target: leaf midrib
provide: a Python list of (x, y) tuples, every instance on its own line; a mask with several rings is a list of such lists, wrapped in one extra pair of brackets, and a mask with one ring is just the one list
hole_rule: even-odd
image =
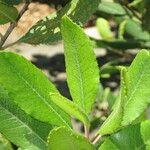
[[(19, 78), (23, 80), (28, 87), (36, 94), (37, 94), (38, 97), (43, 100), (45, 104), (47, 104), (50, 109), (67, 125), (67, 127), (71, 128), (70, 127), (66, 121), (58, 114), (46, 100), (44, 97), (39, 94), (35, 88), (32, 87), (34, 86), (32, 86), (27, 82), (29, 81), (26, 81), (24, 77), (22, 76), (24, 75), (20, 76), (22, 75), (18, 72), (17, 72), (15, 68), (13, 68), (14, 71)], [(8, 60), (10, 59), (6, 59), (7, 61), (7, 62), (12, 69), (13, 64)]]
[[(15, 116), (12, 112), (8, 110), (3, 106), (1, 104), (0, 108), (1, 106), (5, 111), (6, 109), (6, 113), (7, 111), (10, 115), (14, 117), (15, 120), (15, 117), (17, 121), (18, 120), (22, 125), (23, 123), (24, 127), (25, 127), (31, 132), (28, 132), (29, 134), (34, 133), (32, 134), (36, 135), (36, 137), (40, 139), (44, 144), (46, 146), (47, 145), (46, 141), (43, 140), (37, 133), (24, 122), (19, 118), (17, 117), (19, 116)], [(9, 117), (9, 119), (10, 119), (10, 118)], [(17, 128), (18, 128), (18, 127), (17, 126)], [(14, 128), (13, 127), (13, 129), (14, 129)], [(12, 129), (11, 128), (11, 130), (12, 130)], [(30, 143), (30, 142), (29, 141), (29, 143)]]
[[(142, 62), (144, 61), (140, 62), (143, 64), (144, 68), (143, 67), (143, 72), (142, 72), (136, 85), (134, 88), (133, 92), (131, 93), (129, 97), (128, 98), (127, 96), (128, 100), (124, 107), (126, 107), (129, 103), (133, 97), (137, 90), (142, 80), (143, 75), (144, 76), (146, 68), (148, 67), (145, 65), (146, 61)], [(129, 80), (130, 80), (130, 79), (129, 78)]]

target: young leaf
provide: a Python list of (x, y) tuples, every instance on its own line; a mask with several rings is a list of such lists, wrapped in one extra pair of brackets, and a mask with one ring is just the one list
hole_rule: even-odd
[(145, 149), (145, 145), (142, 139), (140, 131), (140, 124), (136, 124), (138, 125), (134, 125), (128, 126), (129, 127), (123, 129), (119, 132), (114, 134), (107, 138), (106, 139), (102, 145), (100, 146), (99, 150), (143, 150)]
[(109, 23), (106, 19), (102, 18), (98, 18), (96, 22), (96, 25), (100, 34), (103, 39), (113, 39), (113, 34), (110, 29)]
[(81, 121), (86, 125), (89, 127), (90, 123), (88, 118), (86, 114), (76, 105), (71, 101), (57, 93), (50, 93), (51, 100), (58, 106), (67, 113), (72, 116), (75, 117)]
[(143, 113), (143, 112), (147, 107), (150, 102), (150, 79), (150, 68), (149, 70), (150, 62), (150, 54), (149, 52), (145, 50), (141, 50), (136, 57), (129, 68), (128, 69), (129, 84), (128, 85), (128, 92), (125, 104), (124, 105), (124, 112), (122, 125), (127, 125), (131, 123)]
[(67, 80), (70, 91), (74, 102), (87, 113), (89, 113), (98, 93), (99, 83), (99, 70), (93, 50), (93, 48), (92, 44), (81, 28), (70, 20), (66, 15), (62, 20), (62, 25), (61, 25), (63, 40), (64, 40), (65, 58), (66, 66)]
[(149, 135), (150, 131), (150, 120), (148, 120), (141, 123), (141, 132), (144, 142), (146, 145), (146, 150), (150, 150), (150, 133)]
[(123, 108), (124, 102), (126, 98), (127, 92), (127, 69), (124, 67), (122, 67), (120, 68), (121, 72), (121, 90), (119, 98), (114, 105), (115, 105), (113, 111), (103, 124), (100, 129), (99, 132), (102, 135), (108, 134), (112, 134), (113, 133), (121, 128), (121, 124), (123, 115)]
[(117, 15), (125, 15), (126, 13), (126, 12), (122, 6), (118, 3), (110, 2), (101, 2), (98, 8), (98, 11), (103, 12), (108, 14)]
[(58, 92), (56, 88), (54, 86), (40, 70), (38, 69), (24, 58), (20, 56), (10, 52), (1, 52), (0, 55), (0, 82), (9, 93), (12, 98), (17, 105), (28, 114), (29, 114), (33, 117), (44, 122), (47, 122), (54, 125), (61, 126), (59, 125), (64, 125), (70, 127), (70, 117), (51, 101), (49, 94), (51, 92)]
[(18, 16), (18, 12), (16, 8), (11, 6), (6, 5), (0, 1), (0, 24), (5, 24), (9, 22), (14, 22), (15, 20)]
[(70, 130), (64, 127), (58, 127), (60, 128), (53, 129), (50, 133), (48, 139), (48, 150), (61, 150), (59, 149), (64, 150), (95, 150), (94, 145), (93, 145), (84, 137), (78, 134), (77, 134)]
[[(79, 24), (85, 24), (88, 19), (96, 10), (99, 4), (100, 0), (71, 0), (71, 2), (69, 3), (62, 9), (56, 13), (50, 15), (41, 20), (35, 25), (31, 28), (27, 34), (20, 39), (20, 42), (23, 42), (33, 44), (39, 44), (41, 43), (46, 44), (51, 42), (55, 42), (61, 39), (60, 29), (61, 19), (66, 13), (74, 22), (75, 22)], [(91, 4), (92, 2), (92, 6)]]
[(19, 146), (24, 149), (41, 150), (39, 149), (46, 150), (47, 148), (46, 141), (48, 134), (52, 127), (49, 125), (38, 121), (32, 118), (28, 115), (23, 112), (13, 101), (9, 96), (6, 90), (1, 86), (0, 87), (0, 133), (1, 133), (8, 139), (13, 143), (18, 146)]

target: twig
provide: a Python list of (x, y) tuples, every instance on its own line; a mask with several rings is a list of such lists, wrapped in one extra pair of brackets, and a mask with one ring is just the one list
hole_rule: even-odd
[(14, 20), (16, 21), (11, 23), (3, 37), (1, 38), (0, 45), (0, 50), (3, 50), (4, 49), (3, 46), (9, 36), (12, 32), (13, 30), (16, 26), (18, 22), (22, 16), (26, 11), (27, 10), (30, 3), (29, 1), (25, 2), (25, 4), (22, 9), (19, 13), (19, 14), (16, 20)]
[(102, 136), (101, 135), (97, 135), (94, 139), (92, 143), (92, 144), (96, 144), (100, 139)]
[(89, 128), (85, 125), (84, 124), (84, 129), (85, 137), (88, 138), (89, 138)]

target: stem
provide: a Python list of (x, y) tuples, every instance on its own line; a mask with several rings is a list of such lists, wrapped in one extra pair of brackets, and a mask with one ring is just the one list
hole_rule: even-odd
[(88, 128), (85, 124), (84, 126), (84, 131), (86, 139), (87, 138), (89, 138), (89, 126)]
[(101, 135), (97, 135), (94, 139), (92, 143), (92, 144), (96, 144), (100, 139), (102, 136)]
[(0, 45), (0, 50), (3, 49), (3, 45), (4, 45), (7, 39), (12, 32), (13, 30), (16, 26), (18, 22), (22, 16), (26, 11), (27, 10), (30, 3), (31, 2), (26, 1), (28, 2), (25, 2), (25, 4), (22, 9), (19, 13), (19, 14), (16, 20), (14, 20), (16, 21), (11, 23), (3, 37), (1, 38)]

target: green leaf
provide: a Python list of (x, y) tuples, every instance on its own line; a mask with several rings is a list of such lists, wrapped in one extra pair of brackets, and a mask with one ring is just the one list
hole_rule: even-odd
[(115, 132), (121, 128), (121, 124), (123, 115), (123, 109), (124, 101), (126, 97), (127, 93), (127, 78), (126, 74), (127, 70), (125, 67), (122, 67), (120, 68), (121, 72), (121, 89), (119, 98), (116, 101), (114, 105), (115, 105), (114, 109), (110, 115), (103, 124), (100, 129), (99, 132), (102, 135), (111, 134)]
[(16, 8), (11, 6), (6, 5), (0, 2), (0, 24), (5, 24), (9, 22), (15, 22), (15, 21), (18, 16), (18, 12)]
[(145, 150), (145, 144), (144, 144), (142, 139), (141, 137), (140, 128), (140, 124), (136, 124), (138, 125), (134, 125), (128, 126), (129, 127), (123, 129), (119, 132), (114, 134), (107, 138), (106, 139), (102, 145), (100, 146), (99, 150)]
[(126, 13), (126, 12), (122, 6), (118, 3), (110, 2), (101, 2), (98, 8), (98, 11), (113, 15), (125, 15)]
[(94, 146), (84, 137), (78, 134), (77, 134), (70, 130), (64, 127), (60, 127), (58, 128), (57, 128), (51, 131), (48, 138), (48, 146), (49, 150), (95, 150)]
[(12, 5), (10, 6), (15, 5), (16, 5), (22, 2), (22, 0), (0, 0), (0, 2), (4, 3), (8, 5)]
[(37, 119), (44, 122), (59, 126), (62, 125), (70, 127), (70, 117), (51, 101), (49, 94), (51, 92), (58, 92), (57, 90), (54, 86), (40, 70), (38, 69), (24, 58), (20, 56), (10, 52), (1, 52), (0, 55), (0, 82), (9, 93), (12, 98), (17, 105), (28, 114)]
[(24, 149), (25, 148), (29, 150), (41, 150), (39, 149), (46, 150), (47, 148), (46, 141), (48, 134), (52, 127), (49, 125), (38, 121), (32, 118), (28, 115), (23, 112), (13, 101), (7, 91), (1, 86), (0, 87), (0, 133), (1, 133), (8, 139), (13, 143), (18, 146), (19, 146)]
[(121, 50), (119, 49), (123, 50), (137, 48), (141, 47), (141, 43), (139, 41), (133, 40), (110, 40), (112, 41), (108, 40), (100, 40), (92, 39), (93, 41), (94, 46), (97, 48), (97, 47), (100, 48), (100, 47), (103, 48), (110, 48), (117, 49)]
[[(20, 39), (20, 42), (23, 42), (33, 44), (38, 44), (42, 43), (44, 44), (52, 42), (55, 42), (61, 39), (60, 29), (61, 19), (66, 13), (74, 22), (75, 22), (79, 24), (84, 24), (89, 18), (96, 10), (100, 1), (101, 0), (71, 0), (71, 2), (69, 3), (62, 9), (56, 13), (50, 15), (46, 17), (40, 21), (30, 29), (28, 33)], [(92, 6), (91, 4), (92, 2)]]
[(150, 102), (150, 79), (150, 72), (149, 68), (150, 64), (150, 56), (149, 52), (145, 50), (141, 50), (137, 55), (136, 57), (129, 68), (128, 69), (128, 75), (129, 79), (128, 90), (126, 101), (124, 105), (124, 112), (122, 125), (127, 125), (131, 123), (143, 113), (143, 112), (147, 107)]
[(146, 145), (146, 150), (150, 150), (150, 133), (149, 135), (150, 131), (150, 120), (147, 120), (141, 123), (141, 132), (144, 142)]
[(149, 100), (150, 94), (150, 90), (149, 92), (150, 84), (150, 79), (149, 81), (150, 75), (150, 70), (148, 69), (150, 65), (150, 56), (149, 52), (145, 50), (141, 50), (136, 57), (129, 68), (123, 73), (125, 74), (121, 76), (124, 77), (120, 80), (122, 81), (121, 88), (121, 95), (119, 99), (118, 99), (116, 103), (113, 111), (109, 117), (106, 120), (100, 129), (99, 133), (103, 135), (106, 134), (110, 134), (117, 131), (118, 130), (124, 126), (135, 123), (139, 122), (139, 118), (143, 113), (148, 106), (149, 102), (150, 104), (150, 98)]
[(89, 127), (90, 123), (90, 122), (86, 114), (76, 105), (71, 101), (57, 93), (50, 93), (51, 100), (58, 106), (62, 109), (67, 113), (72, 116), (77, 118), (77, 119), (81, 121), (86, 125)]
[(9, 141), (6, 139), (0, 134), (0, 150), (13, 150), (11, 145)]
[(146, 31), (143, 30), (141, 25), (138, 23), (130, 19), (128, 19), (125, 26), (125, 32), (129, 37), (130, 38), (134, 38), (132, 39), (138, 40), (149, 41), (150, 39), (150, 34)]
[(109, 23), (106, 19), (102, 18), (98, 18), (96, 22), (96, 25), (100, 34), (103, 39), (113, 39), (113, 34), (110, 29)]
[(87, 113), (89, 113), (98, 93), (99, 83), (99, 69), (97, 64), (95, 55), (93, 51), (93, 47), (90, 41), (81, 28), (74, 23), (66, 16), (62, 18), (62, 28), (61, 26), (63, 39), (64, 40), (65, 58), (66, 67), (67, 79), (68, 85), (74, 102)]

